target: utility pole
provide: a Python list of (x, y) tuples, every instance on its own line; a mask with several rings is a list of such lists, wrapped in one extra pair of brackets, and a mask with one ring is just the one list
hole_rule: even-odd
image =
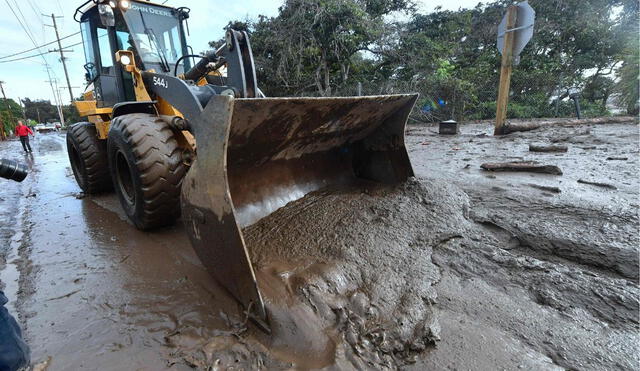
[[(56, 18), (64, 18), (61, 16), (56, 17), (52, 12), (51, 17), (53, 25), (45, 25), (54, 28), (58, 45), (58, 50), (60, 54), (61, 61), (63, 65), (64, 70), (67, 84), (67, 87), (69, 91), (70, 99), (71, 104), (74, 100), (73, 94), (71, 86), (67, 68), (64, 55), (64, 51), (63, 51), (57, 27)], [(46, 17), (47, 15), (42, 14)], [(54, 52), (57, 50), (53, 50)]]
[[(64, 106), (62, 104), (57, 102), (62, 102), (60, 95), (60, 94), (56, 79), (53, 79), (48, 81), (51, 85), (54, 92), (54, 97), (56, 100), (56, 105), (61, 124), (64, 128), (65, 124), (63, 111), (62, 107)], [(55, 84), (55, 89), (54, 87)]]
[(44, 81), (49, 83), (51, 87), (53, 96), (54, 98), (54, 103), (56, 103), (57, 110), (59, 115), (61, 125), (64, 127), (64, 117), (61, 109), (61, 105), (59, 102), (59, 93), (57, 90), (57, 81), (56, 84), (56, 88), (54, 88), (54, 82), (52, 78), (51, 77), (49, 64), (45, 65), (45, 66), (49, 79), (48, 81)]

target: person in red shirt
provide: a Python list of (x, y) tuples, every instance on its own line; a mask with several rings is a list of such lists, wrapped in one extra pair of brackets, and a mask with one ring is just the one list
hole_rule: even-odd
[(31, 153), (32, 151), (29, 141), (29, 139), (28, 135), (34, 136), (33, 132), (28, 126), (24, 125), (22, 121), (18, 121), (18, 125), (15, 130), (15, 135), (19, 137), (25, 153)]

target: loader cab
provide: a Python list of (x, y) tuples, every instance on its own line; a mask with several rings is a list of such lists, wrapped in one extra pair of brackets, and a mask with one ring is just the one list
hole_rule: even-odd
[[(176, 62), (184, 55), (188, 54), (183, 25), (183, 21), (189, 16), (185, 8), (176, 9), (150, 3), (121, 0), (96, 3), (92, 0), (90, 6), (83, 11), (77, 10), (82, 14), (79, 18), (83, 40), (86, 62), (85, 66), (87, 84), (93, 83), (97, 107), (111, 107), (117, 103), (136, 100), (131, 73), (125, 71), (121, 64), (116, 61), (115, 54), (119, 49), (133, 51), (137, 67), (142, 70), (153, 70), (157, 73), (169, 74), (173, 75)], [(178, 75), (190, 67), (190, 59), (184, 58), (177, 69)]]

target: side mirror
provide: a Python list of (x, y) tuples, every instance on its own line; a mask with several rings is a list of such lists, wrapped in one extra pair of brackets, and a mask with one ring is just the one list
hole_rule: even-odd
[(115, 25), (115, 18), (114, 14), (113, 9), (109, 4), (99, 4), (98, 9), (100, 20), (103, 26), (108, 27), (114, 27)]

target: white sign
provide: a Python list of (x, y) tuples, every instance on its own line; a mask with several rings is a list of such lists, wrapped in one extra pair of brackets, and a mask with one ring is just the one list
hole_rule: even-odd
[[(510, 30), (506, 30), (507, 18), (507, 14), (503, 17), (502, 21), (498, 27), (498, 31), (497, 46), (501, 54), (504, 48), (504, 39), (506, 32), (514, 32), (513, 56), (516, 57), (520, 54), (532, 37), (534, 32), (535, 12), (533, 8), (525, 1), (517, 4), (517, 18), (515, 27)], [(519, 58), (515, 58), (517, 62)]]

